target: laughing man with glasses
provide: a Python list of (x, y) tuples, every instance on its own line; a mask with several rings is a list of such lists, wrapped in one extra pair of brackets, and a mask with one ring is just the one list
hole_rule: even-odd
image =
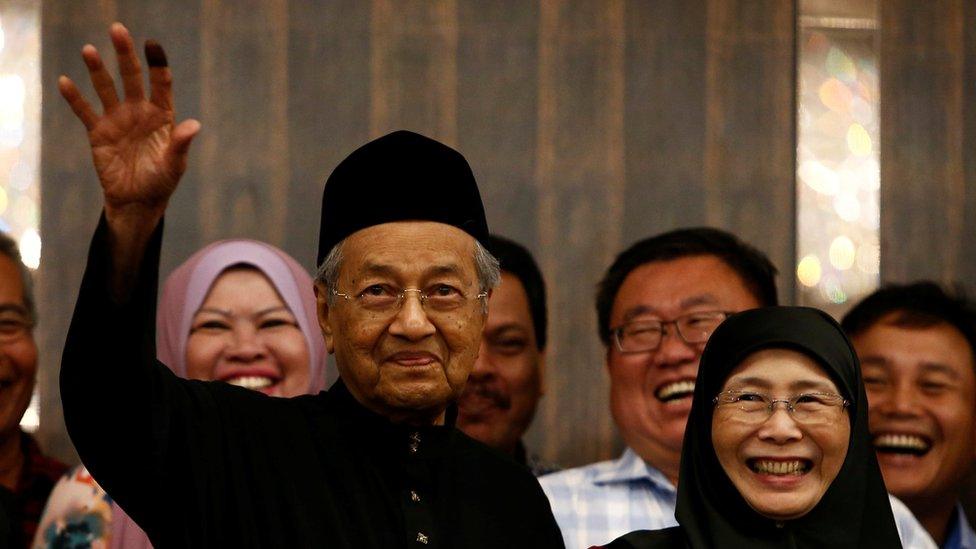
[(618, 256), (601, 283), (596, 302), (601, 337), (606, 347), (606, 366), (611, 382), (611, 412), (627, 447), (621, 458), (545, 476), (540, 479), (569, 548), (602, 545), (632, 530), (664, 528), (675, 525), (674, 511), (680, 452), (701, 353), (711, 333), (728, 315), (747, 309), (776, 304), (775, 269), (765, 255), (726, 232), (709, 228), (675, 230), (639, 242)]

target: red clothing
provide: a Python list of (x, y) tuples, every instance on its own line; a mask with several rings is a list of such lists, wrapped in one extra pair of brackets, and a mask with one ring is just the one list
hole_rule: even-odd
[(16, 524), (12, 524), (13, 538), (19, 541), (15, 547), (29, 547), (33, 538), (49, 495), (56, 483), (68, 470), (68, 466), (57, 460), (43, 455), (40, 448), (34, 439), (26, 433), (22, 432), (22, 449), (25, 455), (24, 466), (14, 494), (14, 509), (18, 516), (14, 517), (14, 521), (21, 523), (18, 533)]

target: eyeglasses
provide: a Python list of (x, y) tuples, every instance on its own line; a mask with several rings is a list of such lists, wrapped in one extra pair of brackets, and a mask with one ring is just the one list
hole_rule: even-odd
[(673, 324), (677, 333), (683, 341), (689, 344), (698, 344), (706, 342), (716, 328), (732, 313), (721, 311), (707, 311), (686, 314), (669, 321), (665, 321), (654, 319), (631, 321), (611, 330), (617, 349), (622, 353), (638, 353), (656, 350), (660, 345), (666, 332), (665, 327)]
[(838, 394), (818, 392), (805, 393), (794, 395), (787, 399), (776, 399), (767, 394), (755, 392), (730, 390), (719, 393), (713, 400), (716, 407), (727, 406), (731, 408), (736, 418), (746, 423), (759, 424), (764, 422), (772, 416), (775, 404), (779, 402), (785, 403), (787, 411), (796, 422), (808, 425), (832, 423), (840, 417), (841, 412), (847, 408), (849, 402)]
[(0, 344), (11, 343), (18, 340), (30, 332), (35, 324), (24, 315), (11, 312), (0, 313)]
[(424, 310), (428, 314), (435, 313), (447, 313), (455, 311), (473, 300), (484, 299), (488, 294), (487, 290), (472, 297), (467, 296), (464, 292), (448, 284), (436, 284), (424, 290), (413, 288), (399, 289), (387, 284), (373, 284), (354, 295), (343, 293), (331, 288), (332, 295), (343, 298), (354, 303), (362, 309), (377, 314), (393, 315), (400, 310), (405, 300), (406, 293), (411, 292), (416, 293)]

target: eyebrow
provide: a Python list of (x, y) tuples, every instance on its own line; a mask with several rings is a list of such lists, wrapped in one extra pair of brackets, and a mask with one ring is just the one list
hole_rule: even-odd
[[(816, 390), (826, 392), (832, 392), (835, 390), (824, 382), (817, 380), (812, 380), (802, 379), (790, 383), (788, 388), (792, 391)], [(753, 385), (767, 390), (771, 387), (771, 383), (766, 378), (754, 377), (740, 377), (729, 380), (742, 385)]]
[[(431, 266), (423, 271), (422, 276), (427, 277), (442, 275), (452, 275), (463, 278), (464, 273), (461, 267), (455, 264), (441, 264)], [(397, 269), (390, 265), (368, 262), (363, 267), (362, 272), (368, 274), (395, 277), (400, 274)]]
[[(211, 307), (202, 307), (194, 314), (207, 313), (217, 314), (226, 317), (230, 317), (234, 316), (232, 312)], [(287, 306), (282, 305), (278, 306), (269, 307), (258, 311), (252, 316), (257, 317), (281, 310), (291, 313)]]
[[(718, 299), (713, 294), (707, 293), (692, 296), (684, 299), (679, 302), (679, 308), (683, 310), (702, 305), (714, 305), (718, 303)], [(623, 316), (623, 322), (627, 322), (637, 317), (649, 314), (658, 314), (655, 308), (647, 305), (641, 304), (626, 310)]]

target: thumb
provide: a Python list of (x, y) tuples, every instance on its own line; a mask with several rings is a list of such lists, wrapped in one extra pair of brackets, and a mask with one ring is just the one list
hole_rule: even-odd
[(193, 139), (199, 132), (201, 128), (200, 122), (194, 119), (189, 119), (183, 121), (173, 129), (167, 153), (172, 172), (178, 176), (182, 174), (186, 168), (188, 154), (191, 143)]

